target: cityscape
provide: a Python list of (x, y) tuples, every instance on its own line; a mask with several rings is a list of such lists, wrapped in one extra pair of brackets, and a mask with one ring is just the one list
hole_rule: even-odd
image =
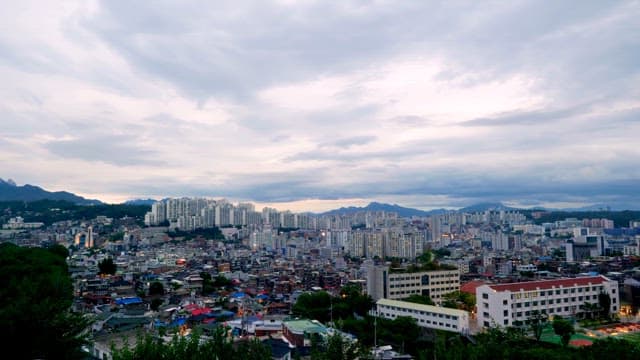
[(505, 2), (442, 1), (392, 2), (377, 0), (315, 1), (82, 1), (46, 2), (28, 0), (2, 3), (0, 43), (0, 227), (0, 337), (8, 359), (141, 360), (260, 359), (351, 360), (640, 359), (640, 113), (640, 3), (636, 0), (543, 2), (528, 0)]

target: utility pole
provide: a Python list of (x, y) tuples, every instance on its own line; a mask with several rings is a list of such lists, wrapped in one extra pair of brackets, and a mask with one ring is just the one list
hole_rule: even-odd
[(329, 297), (330, 295), (330, 318), (331, 324), (333, 327), (333, 318), (332, 297), (330, 293)]
[(377, 338), (377, 321), (378, 313), (377, 304), (376, 306), (376, 310), (374, 318), (374, 358), (377, 359), (378, 357)]

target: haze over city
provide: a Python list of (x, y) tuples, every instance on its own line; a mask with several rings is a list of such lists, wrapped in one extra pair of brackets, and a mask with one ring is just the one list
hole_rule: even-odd
[(636, 1), (545, 2), (527, 1), (465, 3), (449, 2), (264, 2), (159, 2), (91, 1), (47, 2), (23, 1), (2, 4), (0, 42), (0, 156), (4, 177), (52, 190), (64, 190), (108, 202), (119, 202), (134, 198), (192, 196), (224, 197), (299, 211), (316, 211), (378, 200), (423, 209), (460, 207), (480, 202), (500, 201), (513, 206), (577, 207), (600, 203), (619, 209), (638, 208), (640, 176), (640, 116), (640, 21), (640, 4)]

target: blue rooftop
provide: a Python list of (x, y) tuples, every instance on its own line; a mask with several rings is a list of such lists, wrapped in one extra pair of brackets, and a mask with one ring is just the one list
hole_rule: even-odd
[(119, 305), (124, 305), (139, 304), (143, 302), (141, 298), (137, 297), (131, 297), (127, 298), (121, 298), (116, 300), (116, 304)]

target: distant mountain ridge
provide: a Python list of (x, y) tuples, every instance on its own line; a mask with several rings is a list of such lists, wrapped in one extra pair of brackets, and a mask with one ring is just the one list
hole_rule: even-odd
[(501, 203), (481, 203), (473, 205), (456, 210), (440, 208), (428, 211), (405, 207), (395, 204), (389, 204), (376, 202), (372, 202), (364, 207), (344, 207), (328, 211), (321, 214), (322, 215), (329, 215), (352, 214), (357, 212), (368, 211), (372, 212), (376, 211), (395, 212), (401, 217), (424, 217), (451, 212), (467, 212), (471, 213), (476, 212), (482, 212), (488, 210), (492, 210), (497, 211), (501, 210), (508, 211), (517, 210), (517, 208), (508, 207)]
[(158, 200), (153, 199), (149, 198), (150, 199), (134, 199), (128, 200), (124, 202), (124, 205), (143, 205), (150, 206), (154, 203), (158, 201)]
[(376, 202), (372, 202), (364, 207), (344, 207), (322, 213), (321, 215), (329, 215), (352, 214), (357, 212), (368, 211), (374, 212), (378, 211), (393, 212), (397, 213), (401, 217), (414, 217), (412, 216), (423, 217), (430, 216), (436, 214), (447, 212), (449, 210), (443, 209), (437, 209), (429, 211), (425, 211), (417, 209), (404, 207), (396, 204), (388, 204)]
[(0, 177), (0, 201), (24, 201), (29, 202), (41, 200), (61, 200), (80, 205), (98, 205), (103, 203), (98, 200), (85, 198), (66, 191), (51, 192), (34, 185), (26, 184), (22, 186), (18, 186), (13, 180), (9, 179), (5, 181)]
[(518, 210), (518, 208), (509, 207), (499, 202), (488, 202), (484, 203), (480, 203), (465, 207), (456, 211), (469, 213), (478, 212), (483, 212), (489, 210), (501, 211), (499, 210), (509, 211)]

